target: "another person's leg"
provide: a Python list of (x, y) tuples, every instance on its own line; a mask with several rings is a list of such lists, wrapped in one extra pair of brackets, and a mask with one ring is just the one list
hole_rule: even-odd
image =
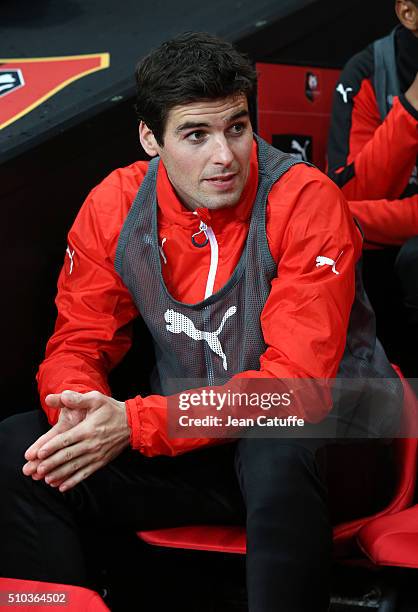
[[(405, 376), (411, 378), (418, 378), (418, 236), (409, 240), (401, 247), (395, 263), (395, 271), (401, 287), (403, 302), (406, 314), (405, 336), (400, 366)], [(418, 389), (416, 385), (416, 393)]]
[(83, 532), (97, 528), (135, 530), (197, 523), (235, 523), (244, 521), (244, 508), (241, 494), (234, 470), (234, 445), (228, 445), (206, 449), (174, 458), (160, 457), (150, 459), (128, 449), (112, 462), (92, 475), (73, 489), (63, 494), (46, 484), (23, 475), (24, 451), (49, 428), (46, 419), (41, 411), (16, 415), (0, 423), (0, 487), (2, 501), (0, 505), (0, 536), (2, 544), (2, 554), (0, 558), (0, 575), (10, 577), (83, 585), (89, 584), (83, 548)]
[(237, 444), (236, 467), (247, 509), (247, 583), (249, 612), (276, 612), (281, 609), (290, 612), (324, 612), (328, 610), (329, 600), (332, 534), (328, 514), (326, 489), (316, 460), (316, 450), (321, 444), (313, 440), (271, 439), (243, 439)]

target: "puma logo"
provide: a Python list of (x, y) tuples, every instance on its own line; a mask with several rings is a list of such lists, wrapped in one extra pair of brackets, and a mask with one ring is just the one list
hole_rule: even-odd
[(309, 140), (305, 140), (305, 142), (303, 146), (296, 140), (294, 138), (291, 142), (291, 148), (296, 151), (298, 153), (294, 155), (296, 156), (296, 155), (301, 158), (300, 159), (304, 161), (308, 161), (307, 153), (307, 149), (309, 145)]
[(70, 261), (70, 267), (69, 272), (70, 276), (73, 270), (74, 258), (75, 251), (74, 249), (71, 253), (69, 246), (67, 246), (66, 253), (68, 254)]
[(234, 315), (237, 309), (236, 306), (231, 306), (226, 312), (222, 319), (220, 326), (216, 331), (212, 332), (201, 331), (197, 329), (192, 321), (187, 317), (181, 313), (176, 312), (172, 309), (167, 310), (164, 315), (165, 320), (167, 324), (166, 329), (174, 334), (184, 333), (189, 337), (197, 341), (203, 340), (207, 342), (211, 350), (220, 357), (222, 358), (224, 371), (228, 369), (227, 364), (227, 359), (218, 337), (222, 330), (227, 319)]
[(344, 88), (343, 84), (341, 83), (340, 82), (336, 89), (336, 91), (340, 93), (343, 99), (344, 103), (348, 103), (348, 93), (353, 91), (354, 90), (350, 87)]
[(316, 267), (321, 267), (325, 265), (331, 266), (332, 272), (338, 275), (341, 273), (336, 270), (336, 265), (338, 261), (342, 255), (344, 251), (342, 251), (339, 255), (336, 260), (323, 256), (318, 256), (316, 259)]

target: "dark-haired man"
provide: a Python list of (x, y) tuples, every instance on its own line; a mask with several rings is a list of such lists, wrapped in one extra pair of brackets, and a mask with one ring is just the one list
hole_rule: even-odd
[[(341, 368), (352, 376), (367, 363), (376, 367), (378, 358), (386, 376), (392, 374), (375, 340), (366, 301), (355, 301), (355, 265), (361, 251), (361, 238), (338, 188), (318, 170), (272, 148), (253, 135), (248, 106), (256, 81), (252, 66), (227, 43), (206, 34), (186, 34), (164, 44), (143, 60), (137, 69), (139, 134), (144, 150), (155, 159), (116, 170), (89, 194), (71, 230), (66, 261), (58, 282), (58, 321), (38, 374), (41, 400), (52, 429), (40, 411), (5, 420), (0, 429), (2, 489), (11, 491), (2, 502), (0, 529), (5, 554), (0, 561), (3, 575), (84, 585), (87, 580), (79, 528), (103, 524), (133, 530), (193, 523), (245, 523), (247, 532), (247, 585), (250, 612), (324, 612), (328, 608), (331, 534), (324, 485), (315, 459), (316, 440), (249, 439), (213, 447), (211, 439), (172, 439), (167, 434), (167, 397), (176, 379), (204, 379), (208, 385), (227, 379), (333, 378)], [(119, 401), (112, 398), (106, 375), (130, 346), (130, 323), (139, 313), (150, 329), (156, 348), (160, 392)], [(309, 404), (299, 408), (306, 420), (317, 420), (321, 407)], [(364, 323), (361, 343), (350, 315), (353, 309)], [(347, 330), (353, 344), (344, 353)], [(41, 546), (52, 532), (55, 536), (46, 549)]]
[[(387, 345), (391, 359), (399, 362), (405, 374), (410, 377), (418, 377), (418, 186), (417, 166), (418, 146), (418, 2), (414, 0), (395, 0), (395, 10), (400, 23), (390, 35), (370, 45), (351, 59), (343, 70), (334, 95), (333, 112), (329, 143), (328, 158), (330, 176), (338, 184), (349, 201), (350, 209), (363, 228), (366, 246), (370, 249), (365, 256), (365, 272), (370, 296), (376, 308), (379, 335)], [(405, 308), (407, 328), (405, 322), (401, 308)]]

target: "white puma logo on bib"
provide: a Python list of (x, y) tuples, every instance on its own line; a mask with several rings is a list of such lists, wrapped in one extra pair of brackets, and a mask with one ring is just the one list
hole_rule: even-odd
[(232, 306), (226, 312), (219, 327), (216, 331), (212, 332), (201, 331), (197, 329), (192, 321), (187, 317), (181, 313), (176, 312), (172, 309), (167, 310), (164, 315), (165, 320), (167, 324), (166, 329), (174, 334), (184, 333), (191, 338), (197, 341), (202, 340), (206, 341), (213, 352), (222, 358), (224, 371), (228, 369), (227, 364), (227, 359), (218, 337), (222, 330), (227, 319), (234, 315), (237, 309), (236, 306)]

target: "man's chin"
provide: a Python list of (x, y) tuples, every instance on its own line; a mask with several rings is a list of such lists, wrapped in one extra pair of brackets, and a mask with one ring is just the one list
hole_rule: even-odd
[(209, 210), (215, 210), (224, 208), (228, 208), (236, 206), (240, 200), (241, 194), (242, 193), (232, 192), (233, 193), (217, 194), (212, 197), (208, 196), (204, 199), (206, 203), (202, 205)]

